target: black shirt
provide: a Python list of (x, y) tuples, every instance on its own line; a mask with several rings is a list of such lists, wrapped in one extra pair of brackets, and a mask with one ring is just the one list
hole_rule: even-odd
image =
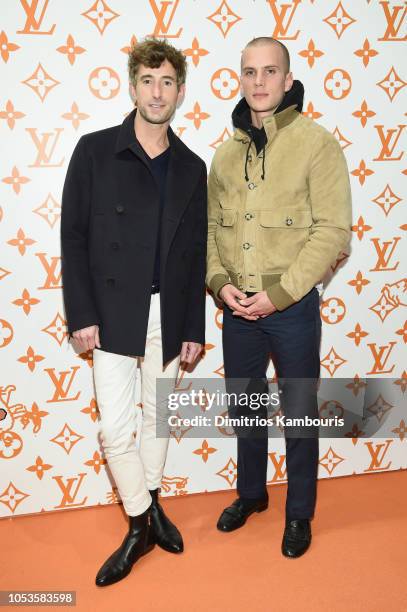
[(166, 193), (166, 183), (170, 153), (170, 146), (158, 156), (151, 158), (147, 155), (152, 173), (156, 181), (160, 196), (159, 203), (160, 201), (157, 238), (153, 279), (153, 285), (159, 285), (160, 281), (160, 249), (161, 227), (161, 222), (163, 210), (165, 205)]

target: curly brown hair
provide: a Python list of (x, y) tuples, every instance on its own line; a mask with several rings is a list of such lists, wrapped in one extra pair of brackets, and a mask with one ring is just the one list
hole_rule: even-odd
[(134, 86), (136, 86), (137, 76), (140, 65), (146, 66), (150, 68), (158, 68), (165, 60), (169, 61), (176, 71), (178, 88), (186, 81), (187, 61), (182, 52), (171, 45), (165, 40), (161, 40), (153, 37), (149, 37), (142, 42), (134, 44), (129, 52), (128, 63), (128, 70), (130, 83)]

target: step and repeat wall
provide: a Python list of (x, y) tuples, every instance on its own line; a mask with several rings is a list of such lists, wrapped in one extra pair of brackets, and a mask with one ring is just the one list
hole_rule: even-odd
[[(112, 503), (120, 500), (100, 446), (97, 404), (92, 376), (92, 352), (78, 355), (68, 341), (61, 286), (60, 233), (61, 193), (66, 170), (73, 149), (81, 134), (121, 123), (132, 107), (127, 79), (127, 54), (131, 45), (149, 35), (164, 37), (184, 52), (188, 60), (187, 95), (171, 126), (179, 136), (210, 165), (215, 149), (232, 134), (230, 115), (239, 98), (240, 51), (254, 36), (271, 35), (285, 43), (291, 52), (293, 76), (305, 83), (304, 115), (324, 125), (339, 140), (348, 162), (353, 194), (352, 249), (340, 256), (327, 277), (321, 299), (322, 330), (321, 368), (324, 379), (346, 379), (350, 394), (357, 395), (368, 378), (384, 378), (392, 381), (392, 401), (381, 393), (369, 408), (378, 421), (393, 418), (390, 437), (364, 439), (355, 428), (342, 438), (320, 439), (319, 478), (407, 469), (407, 409), (399, 410), (407, 396), (406, 351), (406, 167), (406, 45), (407, 5), (401, 0), (384, 1), (316, 0), (87, 0), (3, 0), (0, 10), (0, 139), (0, 364), (0, 512), (3, 517)], [(162, 495), (178, 495), (234, 488), (236, 484), (236, 440), (230, 437), (190, 438), (186, 427), (172, 435), (162, 486)], [(222, 312), (207, 294), (207, 342), (205, 353), (193, 372), (181, 374), (176, 386), (188, 389), (188, 378), (224, 379), (221, 340)], [(269, 447), (269, 483), (286, 482), (284, 439), (272, 438)]]

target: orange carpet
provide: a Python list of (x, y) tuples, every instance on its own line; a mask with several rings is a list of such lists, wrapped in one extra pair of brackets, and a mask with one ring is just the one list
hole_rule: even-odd
[(280, 551), (283, 528), (286, 485), (269, 487), (270, 503), (268, 511), (252, 516), (243, 528), (232, 533), (219, 533), (215, 527), (219, 512), (235, 498), (235, 491), (171, 498), (163, 501), (164, 508), (183, 533), (186, 551), (180, 555), (169, 554), (157, 548), (136, 563), (130, 575), (117, 584), (102, 588), (94, 586), (95, 574), (104, 560), (121, 542), (126, 532), (126, 522), (121, 504), (2, 519), (0, 523), (1, 561), (0, 590), (76, 590), (77, 600), (76, 611), (129, 611), (210, 612), (214, 611), (289, 612), (324, 611), (407, 612), (407, 472), (403, 471), (338, 478), (319, 481), (317, 511), (312, 524), (313, 540), (309, 551), (300, 559), (285, 559)]

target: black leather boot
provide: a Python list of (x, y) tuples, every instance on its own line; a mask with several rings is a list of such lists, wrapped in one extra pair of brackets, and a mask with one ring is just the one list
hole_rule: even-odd
[(158, 489), (149, 491), (152, 498), (152, 503), (149, 509), (152, 535), (156, 544), (168, 552), (178, 553), (182, 552), (184, 549), (182, 537), (178, 529), (165, 514), (163, 509), (158, 500)]
[(149, 508), (143, 514), (133, 517), (129, 515), (129, 530), (121, 545), (105, 562), (100, 569), (96, 577), (96, 586), (106, 586), (119, 581), (129, 574), (135, 562), (143, 555), (150, 551), (154, 547), (154, 543), (149, 523)]

